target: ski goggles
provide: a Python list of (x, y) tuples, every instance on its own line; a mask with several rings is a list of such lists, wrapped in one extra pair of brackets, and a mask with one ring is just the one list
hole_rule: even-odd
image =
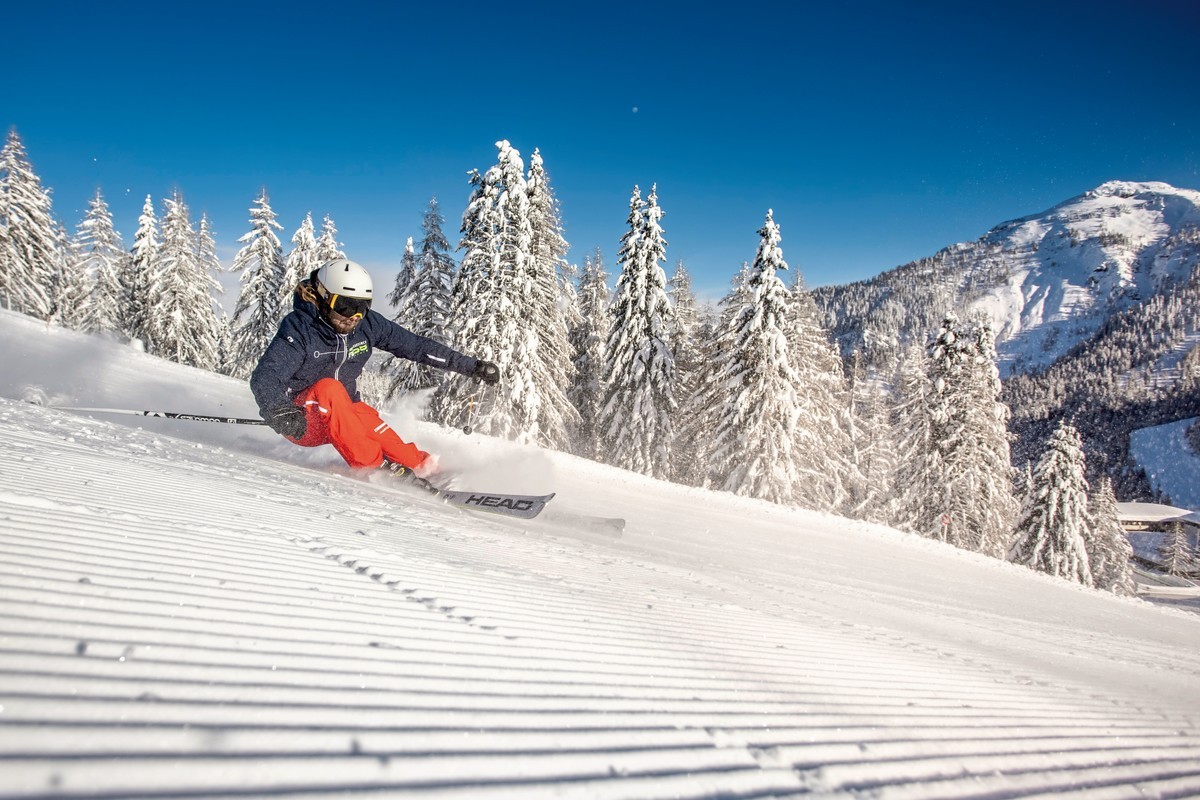
[(332, 294), (329, 299), (329, 308), (338, 315), (349, 318), (364, 318), (371, 306), (371, 300), (367, 298), (348, 297), (336, 294)]

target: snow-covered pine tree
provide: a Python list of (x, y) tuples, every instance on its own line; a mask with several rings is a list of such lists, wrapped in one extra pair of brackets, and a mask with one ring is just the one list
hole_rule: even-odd
[(846, 429), (850, 447), (849, 463), (851, 479), (848, 484), (851, 495), (845, 509), (849, 516), (871, 522), (884, 523), (888, 521), (887, 503), (890, 496), (888, 489), (894, 466), (888, 403), (882, 382), (870, 374), (860, 351), (852, 352), (847, 395), (850, 401), (846, 411)]
[[(432, 370), (426, 366), (389, 355), (380, 368), (383, 384), (383, 399), (390, 399), (398, 394), (420, 388), (423, 378), (431, 374)], [(411, 310), (410, 302), (420, 303), (415, 295), (408, 294), (416, 282), (417, 273), (416, 256), (412, 237), (407, 238), (400, 269), (397, 274), (392, 291), (388, 295), (388, 300), (396, 310), (394, 321), (406, 327), (404, 320)]]
[[(497, 202), (501, 192), (501, 170), (494, 165), (484, 175), (473, 169), (469, 174), (469, 182), (473, 189), (462, 218), (459, 248), (465, 252), (452, 284), (450, 320), (447, 330), (450, 345), (473, 352), (476, 356), (497, 363), (503, 377), (505, 365), (497, 360), (501, 352), (511, 359), (511, 345), (506, 340), (514, 334), (507, 329), (510, 319), (499, 320), (489, 310), (489, 304), (494, 310), (507, 309), (508, 303), (498, 304), (504, 292), (498, 237), (502, 224)], [(426, 417), (443, 424), (457, 426), (476, 421), (474, 413), (478, 398), (476, 390), (452, 379), (443, 382), (432, 398)], [(506, 435), (511, 429), (506, 419), (497, 415), (492, 407), (498, 404), (493, 399), (489, 406), (486, 432), (502, 431)]]
[(709, 464), (712, 459), (712, 433), (718, 425), (725, 405), (728, 392), (723, 373), (715, 368), (736, 347), (737, 327), (735, 323), (743, 308), (750, 304), (750, 262), (743, 262), (739, 271), (731, 281), (731, 289), (718, 303), (719, 312), (709, 322), (699, 339), (700, 357), (706, 368), (697, 376), (696, 385), (691, 394), (683, 399), (680, 415), (681, 427), (677, 430), (675, 445), (690, 453), (697, 463), (697, 469), (691, 474), (676, 475), (678, 481), (697, 486), (709, 486), (710, 473)]
[(597, 422), (602, 398), (605, 360), (604, 347), (609, 331), (608, 307), (611, 300), (601, 250), (597, 247), (593, 256), (585, 257), (584, 267), (579, 279), (578, 297), (579, 321), (572, 329), (570, 335), (576, 376), (569, 397), (579, 416), (580, 422), (575, 435), (572, 450), (576, 455), (591, 459), (598, 459), (600, 451)]
[(120, 277), (124, 269), (124, 262), (128, 257), (119, 233), (115, 229), (110, 210), (99, 189), (89, 203), (88, 210), (78, 228), (76, 247), (82, 268), (90, 278), (90, 292), (82, 319), (81, 330), (93, 333), (120, 332), (121, 305), (124, 300)]
[(473, 407), (472, 426), (483, 432), (520, 441), (558, 446), (566, 442), (566, 431), (558, 411), (566, 401), (553, 396), (566, 391), (551, 378), (542, 353), (540, 328), (557, 324), (544, 318), (545, 307), (540, 301), (541, 271), (532, 249), (534, 238), (528, 187), (520, 154), (506, 141), (500, 141), (498, 162), (485, 173), (471, 172), (472, 195), (463, 217), (461, 248), (465, 253), (452, 290), (452, 343), (461, 349), (498, 364), (503, 378), (499, 386), (482, 388), (472, 382), (452, 379), (443, 383), (431, 402), (430, 416), (446, 424), (462, 424)]
[(225, 271), (218, 254), (212, 223), (206, 212), (203, 212), (197, 229), (197, 261), (202, 271), (216, 281), (216, 277)]
[(732, 321), (731, 336), (721, 337), (730, 348), (718, 354), (712, 369), (727, 393), (714, 430), (709, 464), (712, 484), (719, 489), (781, 503), (790, 503), (796, 496), (799, 474), (795, 459), (793, 433), (800, 413), (796, 389), (798, 380), (789, 349), (789, 293), (777, 273), (788, 268), (779, 245), (781, 238), (772, 211), (768, 211), (764, 227), (759, 230), (760, 242), (750, 273), (748, 301)]
[(666, 288), (666, 276), (660, 262), (665, 262), (665, 243), (659, 221), (663, 213), (657, 202), (656, 185), (644, 202), (636, 185), (630, 198), (629, 229), (623, 236), (617, 260), (622, 269), (610, 309), (610, 331), (605, 346), (605, 393), (600, 415), (602, 446), (609, 463), (659, 478), (670, 479), (674, 431), (673, 424), (677, 406), (675, 398), (675, 369), (669, 336), (675, 325)]
[(409, 288), (415, 281), (417, 269), (413, 237), (407, 237), (400, 268), (397, 274), (392, 291), (388, 295), (388, 300), (394, 307), (399, 308)]
[(280, 315), (281, 284), (285, 269), (281, 243), (275, 231), (281, 229), (264, 188), (250, 211), (251, 230), (238, 239), (245, 244), (235, 257), (232, 270), (240, 274), (241, 289), (233, 317), (234, 364), (231, 375), (247, 379), (276, 332)]
[(1010, 412), (999, 400), (1001, 386), (995, 362), (994, 334), (986, 321), (961, 326), (955, 314), (948, 314), (930, 348), (929, 379), (925, 394), (933, 455), (921, 484), (929, 494), (921, 502), (933, 513), (923, 520), (920, 532), (961, 547), (1001, 558), (1006, 553), (1018, 507), (1013, 495), (1013, 479), (1006, 424)]
[(450, 245), (443, 232), (444, 220), (438, 201), (435, 197), (430, 200), (422, 221), (423, 236), (420, 247), (420, 259), (417, 277), (412, 288), (412, 294), (420, 300), (414, 304), (415, 317), (408, 320), (405, 326), (412, 325), (411, 330), (422, 330), (422, 334), (443, 342), (447, 341), (446, 329), (449, 321), (450, 307), (450, 294), (457, 265), (450, 254)]
[(676, 482), (702, 486), (707, 468), (707, 459), (702, 456), (694, 440), (680, 435), (686, 427), (686, 401), (696, 393), (705, 364), (699, 334), (701, 325), (699, 312), (690, 274), (682, 260), (678, 260), (674, 272), (668, 282), (668, 294), (674, 313), (674, 329), (670, 336), (676, 369), (676, 396), (679, 401), (679, 411), (675, 426), (676, 435), (673, 446), (674, 463), (672, 471)]
[(0, 151), (0, 307), (48, 320), (54, 313), (65, 254), (59, 225), (54, 218), (49, 190), (44, 188), (28, 160), (24, 146), (14, 128), (9, 132), (5, 146)]
[(1119, 519), (1117, 502), (1110, 477), (1101, 477), (1097, 488), (1090, 497), (1091, 538), (1088, 544), (1089, 563), (1095, 587), (1121, 595), (1131, 596), (1136, 593), (1131, 568), (1132, 547)]
[(228, 315), (223, 309), (219, 299), (224, 293), (224, 288), (217, 277), (225, 271), (218, 255), (212, 225), (207, 213), (202, 213), (197, 232), (196, 246), (197, 254), (198, 279), (195, 288), (197, 306), (203, 307), (201, 298), (206, 296), (209, 312), (200, 316), (207, 329), (202, 335), (205, 341), (213, 342), (213, 350), (206, 360), (210, 370), (225, 373), (231, 336)]
[(317, 239), (315, 264), (320, 265), (331, 260), (345, 258), (345, 253), (340, 249), (341, 245), (337, 240), (337, 229), (331, 217), (326, 215), (323, 219), (321, 236)]
[(539, 339), (535, 358), (531, 368), (539, 391), (538, 424), (541, 443), (563, 451), (569, 448), (572, 434), (579, 424), (579, 416), (568, 396), (575, 376), (569, 332), (571, 322), (579, 315), (570, 275), (572, 270), (565, 257), (570, 247), (564, 236), (560, 208), (539, 150), (535, 149), (531, 159), (527, 183), (531, 237), (526, 282), (531, 291), (530, 302), (537, 319), (536, 332)]
[(1094, 585), (1086, 543), (1092, 538), (1088, 499), (1088, 484), (1085, 477), (1082, 444), (1077, 429), (1061, 420), (1033, 472), (1033, 492), (1026, 498), (1008, 555), (1009, 560), (1049, 574), (1089, 586)]
[(537, 418), (537, 390), (530, 367), (537, 348), (536, 320), (527, 302), (529, 289), (525, 282), (532, 238), (523, 160), (507, 141), (499, 141), (497, 163), (481, 175), (473, 170), (469, 181), (475, 187), (463, 216), (460, 249), (465, 252), (452, 291), (451, 338), (455, 347), (498, 364), (503, 379), (496, 387), (481, 387), (472, 381), (451, 379), (443, 383), (431, 402), (430, 416), (445, 424), (462, 425), (470, 413), (473, 427), (483, 433), (530, 443), (538, 441)]
[(234, 362), (233, 331), (232, 319), (226, 312), (220, 312), (217, 318), (217, 349), (214, 370), (225, 375), (232, 375), (236, 366)]
[(801, 273), (794, 269), (794, 282), (791, 290), (788, 338), (792, 367), (798, 382), (795, 389), (800, 413), (795, 430), (793, 449), (799, 480), (796, 490), (796, 502), (808, 508), (829, 511), (844, 511), (852, 500), (854, 476), (851, 461), (851, 447), (846, 416), (849, 404), (842, 360), (823, 325), (821, 315), (811, 295), (804, 287)]
[(929, 353), (922, 347), (913, 343), (901, 351), (894, 378), (893, 401), (889, 414), (888, 441), (895, 458), (888, 483), (893, 494), (886, 502), (886, 521), (894, 527), (936, 538), (934, 526), (940, 526), (940, 478), (943, 469), (940, 452), (933, 442), (932, 418), (929, 412)]
[[(394, 321), (415, 333), (445, 344), (450, 344), (449, 323), (452, 285), (454, 278), (455, 264), (449, 253), (449, 245), (443, 232), (444, 220), (436, 198), (431, 198), (422, 222), (423, 237), (420, 246), (420, 254), (415, 274), (398, 297), (391, 298), (397, 309)], [(391, 376), (386, 388), (385, 397), (390, 399), (403, 392), (436, 387), (446, 378), (445, 372), (404, 360), (393, 359), (385, 362), (384, 372)], [(397, 290), (402, 279), (402, 275), (397, 278)]]
[(123, 301), (120, 323), (121, 329), (131, 340), (139, 340), (145, 343), (148, 333), (151, 283), (156, 272), (160, 246), (159, 241), (158, 221), (154, 211), (152, 197), (147, 195), (144, 202), (130, 257), (124, 260), (121, 278)]
[(700, 357), (697, 351), (698, 345), (695, 339), (700, 322), (700, 317), (696, 298), (692, 286), (692, 278), (683, 260), (679, 259), (668, 281), (668, 294), (674, 313), (674, 329), (672, 333), (672, 343), (677, 371), (677, 384), (683, 393), (690, 394), (695, 373), (698, 369)]
[(1187, 529), (1180, 521), (1172, 521), (1168, 525), (1157, 554), (1161, 567), (1166, 574), (1177, 576), (1193, 576), (1200, 570), (1200, 561), (1195, 550), (1190, 543)]
[(190, 221), (189, 210), (180, 193), (175, 191), (172, 197), (165, 200), (160, 256), (153, 283), (154, 311), (150, 316), (149, 337), (151, 352), (178, 363), (209, 370), (217, 368), (220, 347), (218, 323), (214, 308), (212, 290), (220, 287), (213, 277), (200, 265), (200, 239)]
[(153, 311), (149, 314), (146, 330), (147, 352), (180, 363), (193, 363), (184, 359), (195, 356), (188, 345), (186, 329), (189, 323), (182, 308), (186, 294), (184, 284), (195, 272), (195, 232), (191, 225), (188, 210), (179, 191), (175, 190), (171, 197), (163, 200), (162, 237), (155, 269), (149, 278), (148, 296), (153, 299)]
[(69, 238), (63, 250), (63, 256), (57, 291), (57, 321), (61, 326), (73, 330), (82, 330), (91, 290), (91, 279), (85, 263), (85, 255), (78, 236)]
[(299, 282), (307, 277), (324, 262), (318, 259), (318, 247), (311, 212), (308, 212), (291, 239), (292, 248), (286, 257), (284, 273), (281, 280), (279, 301), (280, 319), (292, 311), (292, 295)]

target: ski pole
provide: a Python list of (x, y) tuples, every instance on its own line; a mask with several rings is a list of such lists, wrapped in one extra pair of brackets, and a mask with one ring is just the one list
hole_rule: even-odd
[(469, 435), (472, 433), (471, 420), (473, 413), (473, 409), (475, 402), (475, 394), (472, 394), (468, 401), (467, 423), (462, 429), (465, 435)]
[(63, 410), (81, 412), (92, 412), (129, 415), (175, 419), (191, 421), (249, 425), (267, 425), (263, 419), (228, 417), (161, 411), (108, 408), (72, 407), (51, 406), (56, 410)]

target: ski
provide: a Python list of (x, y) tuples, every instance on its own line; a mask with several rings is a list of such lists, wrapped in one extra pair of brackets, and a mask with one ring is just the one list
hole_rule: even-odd
[(626, 524), (625, 518), (613, 517), (608, 517), (559, 511), (550, 511), (543, 519), (552, 524), (556, 523), (590, 530), (614, 538), (621, 538)]
[(54, 410), (95, 413), (117, 414), (181, 420), (188, 421), (263, 426), (267, 424), (263, 419), (231, 417), (150, 410), (57, 406), (47, 406)]
[(438, 489), (431, 487), (437, 497), (448, 504), (466, 509), (485, 512), (523, 519), (532, 519), (538, 516), (553, 497), (554, 493), (543, 495), (525, 495), (475, 492), (458, 490)]

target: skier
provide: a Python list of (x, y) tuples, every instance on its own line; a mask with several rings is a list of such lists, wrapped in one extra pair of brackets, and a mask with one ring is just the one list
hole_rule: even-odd
[(423, 482), (438, 471), (436, 457), (401, 439), (371, 406), (361, 401), (356, 382), (375, 347), (418, 363), (454, 371), (494, 385), (499, 381), (499, 369), (494, 363), (467, 356), (426, 337), (418, 336), (371, 309), (372, 279), (363, 266), (344, 258), (326, 262), (297, 285), (293, 298), (293, 311), (283, 319), (276, 335), (250, 376), (250, 388), (269, 427), (300, 446), (331, 444), (352, 468), (383, 468), (402, 475), (411, 470)]

